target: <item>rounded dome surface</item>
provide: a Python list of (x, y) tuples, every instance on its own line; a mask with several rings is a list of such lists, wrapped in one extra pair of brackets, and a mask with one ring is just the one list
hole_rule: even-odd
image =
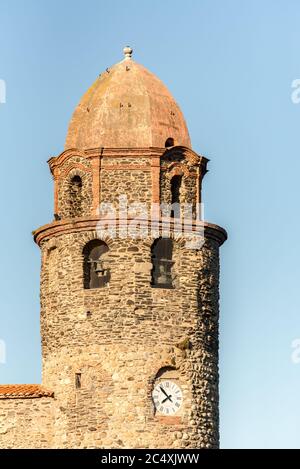
[(76, 108), (70, 123), (65, 145), (65, 149), (76, 148), (81, 150), (102, 147), (118, 148), (161, 147), (176, 145), (191, 146), (188, 130), (181, 110), (164, 84), (153, 74), (141, 65), (134, 62), (131, 58), (132, 50), (128, 47), (124, 49), (125, 59), (104, 72), (98, 78), (85, 94)]

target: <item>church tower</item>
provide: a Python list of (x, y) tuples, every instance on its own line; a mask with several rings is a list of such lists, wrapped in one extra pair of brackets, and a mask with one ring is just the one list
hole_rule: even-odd
[(105, 70), (83, 96), (72, 117), (67, 135), (65, 149), (60, 155), (49, 160), (55, 188), (55, 220), (34, 232), (35, 242), (40, 246), (42, 258), (41, 283), (41, 324), (44, 388), (53, 391), (54, 397), (51, 413), (53, 420), (51, 446), (71, 448), (217, 448), (219, 443), (218, 382), (219, 248), (226, 239), (226, 232), (218, 226), (202, 221), (200, 212), (202, 182), (209, 161), (193, 151), (185, 120), (173, 97), (159, 79), (132, 59), (132, 49), (127, 46), (124, 50), (125, 57), (121, 62)]

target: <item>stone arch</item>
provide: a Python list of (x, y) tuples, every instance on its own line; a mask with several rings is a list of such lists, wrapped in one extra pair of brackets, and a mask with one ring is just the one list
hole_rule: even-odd
[(170, 181), (173, 177), (178, 176), (182, 176), (188, 177), (190, 174), (190, 172), (187, 167), (182, 164), (180, 164), (172, 163), (172, 164), (168, 166), (166, 174), (167, 177)]
[(88, 232), (83, 232), (78, 240), (78, 248), (82, 254), (84, 248), (87, 243), (93, 240), (98, 240), (102, 241), (107, 244), (110, 250), (114, 249), (115, 244), (117, 241), (108, 235), (106, 236), (98, 236), (97, 231), (86, 231)]

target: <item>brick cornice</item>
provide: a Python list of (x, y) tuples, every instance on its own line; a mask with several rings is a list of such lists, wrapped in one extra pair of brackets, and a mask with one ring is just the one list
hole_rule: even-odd
[(118, 170), (122, 171), (127, 170), (138, 171), (136, 170), (143, 171), (150, 171), (151, 169), (151, 167), (150, 166), (142, 165), (137, 165), (119, 164), (111, 165), (103, 164), (101, 168), (102, 170), (109, 171), (113, 171)]
[(206, 169), (206, 166), (209, 161), (210, 160), (203, 156), (198, 154), (193, 150), (190, 148), (183, 146), (175, 146), (168, 149), (166, 149), (163, 156), (169, 156), (184, 155), (190, 164), (190, 165), (194, 166), (199, 165), (204, 166)]
[(60, 167), (69, 158), (74, 156), (78, 156), (83, 157), (87, 159), (97, 158), (102, 156), (109, 157), (117, 157), (121, 158), (132, 157), (154, 157), (161, 156), (165, 152), (165, 148), (159, 148), (155, 147), (151, 148), (102, 148), (101, 147), (97, 148), (84, 150), (77, 149), (75, 148), (66, 150), (57, 156), (55, 157), (51, 157), (48, 161), (49, 166), (52, 173), (56, 167)]
[(70, 149), (61, 153), (59, 156), (55, 157), (51, 157), (48, 161), (49, 166), (52, 174), (54, 174), (56, 169), (56, 168), (60, 168), (64, 163), (65, 161), (74, 156), (86, 157), (85, 153), (83, 151), (76, 149)]
[(191, 165), (199, 165), (204, 166), (206, 171), (206, 165), (209, 160), (203, 156), (199, 155), (190, 148), (182, 146), (176, 146), (168, 149), (159, 147), (137, 148), (102, 148), (102, 147), (83, 150), (75, 148), (69, 149), (64, 151), (56, 157), (51, 157), (48, 162), (52, 174), (54, 174), (56, 168), (60, 168), (69, 158), (76, 156), (82, 157), (88, 159), (103, 157), (126, 158), (130, 157), (135, 158), (139, 157), (144, 158), (152, 158), (157, 161), (157, 158), (168, 155), (184, 154)]
[[(45, 240), (71, 233), (90, 231), (95, 231), (100, 218), (96, 216), (94, 217), (79, 218), (72, 220), (68, 219), (66, 220), (56, 221), (38, 228), (37, 230), (33, 232), (34, 240), (39, 246)], [(191, 233), (195, 231), (196, 227), (200, 228), (200, 230), (204, 229), (205, 238), (215, 240), (220, 246), (227, 240), (227, 234), (226, 230), (219, 226), (211, 223), (201, 221), (197, 222), (193, 222), (185, 226), (187, 233)], [(164, 220), (160, 220), (156, 222), (156, 227), (163, 228), (170, 221), (166, 219)], [(117, 227), (123, 226), (131, 220), (128, 216), (128, 220), (117, 219)], [(140, 226), (149, 226), (150, 229), (151, 222), (147, 220), (139, 219)], [(171, 219), (171, 226), (172, 228), (173, 219)]]

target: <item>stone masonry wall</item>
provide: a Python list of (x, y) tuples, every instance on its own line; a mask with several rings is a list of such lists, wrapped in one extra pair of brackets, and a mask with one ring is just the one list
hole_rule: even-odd
[[(171, 204), (171, 181), (173, 176), (180, 175), (182, 176), (182, 180), (180, 192), (180, 204), (191, 204), (194, 206), (197, 202), (197, 168), (187, 164), (188, 163), (183, 156), (174, 156), (173, 154), (172, 158), (169, 156), (162, 157), (161, 162), (160, 185), (160, 197), (161, 203)], [(193, 207), (193, 219), (195, 219), (195, 207)], [(181, 211), (181, 215), (183, 215), (184, 211), (182, 207)]]
[[(71, 448), (217, 448), (219, 442), (218, 383), (219, 246), (213, 237), (208, 237), (200, 249), (190, 249), (180, 235), (170, 234), (174, 241), (173, 257), (174, 289), (151, 288), (151, 247), (157, 235), (143, 232), (143, 236), (133, 239), (124, 235), (114, 238), (108, 235), (100, 236), (89, 223), (96, 190), (100, 187), (99, 202), (119, 203), (119, 195), (127, 195), (128, 203), (141, 202), (151, 203), (153, 186), (157, 194), (151, 166), (151, 158), (112, 156), (101, 158), (99, 181), (92, 181), (98, 171), (87, 158), (73, 156), (63, 161), (59, 168), (58, 209), (61, 218), (86, 217), (68, 224), (57, 222), (48, 229), (50, 234), (41, 241), (42, 268), (41, 273), (41, 331), (43, 362), (43, 385), (54, 392), (54, 399), (0, 399), (0, 447)], [(163, 202), (170, 202), (170, 177), (177, 174), (183, 175), (182, 202), (196, 202), (198, 194), (196, 165), (181, 156), (162, 158), (159, 194)], [(104, 288), (90, 290), (84, 288), (84, 264), (83, 251), (86, 244), (93, 239), (101, 239), (107, 243), (106, 263), (110, 271), (110, 281)], [(156, 383), (169, 376), (181, 387), (184, 399), (180, 411), (173, 416), (164, 416), (156, 412), (152, 398), (152, 391)], [(75, 175), (82, 177), (82, 204), (70, 204), (69, 181)]]
[[(58, 185), (58, 214), (62, 219), (88, 216), (91, 214), (92, 206), (92, 175), (89, 161), (85, 158), (78, 156), (72, 156), (66, 160), (61, 169), (60, 177), (57, 183)], [(79, 197), (76, 197), (76, 194), (72, 193), (71, 181), (74, 176), (79, 176), (82, 181), (82, 187), (80, 190), (81, 200), (79, 204)]]
[(54, 420), (53, 418), (54, 398), (28, 398), (24, 399), (0, 399), (0, 448), (6, 449), (27, 448), (48, 448), (53, 446), (53, 436)]
[[(174, 257), (176, 269), (176, 287), (170, 290), (154, 289), (150, 287), (151, 271), (151, 245), (153, 240), (105, 240), (109, 246), (109, 260), (111, 272), (110, 285), (102, 289), (83, 290), (83, 248), (86, 243), (97, 236), (94, 231), (64, 235), (43, 244), (42, 296), (43, 385), (55, 391), (56, 401), (55, 436), (54, 447), (216, 447), (218, 443), (218, 385), (217, 349), (218, 285), (218, 246), (209, 240), (200, 251), (186, 249), (180, 240), (175, 243)], [(186, 408), (183, 416), (174, 419), (155, 416), (151, 396), (154, 378), (161, 368), (166, 366), (174, 367), (186, 393)], [(192, 349), (182, 351), (177, 345), (188, 338)], [(81, 373), (82, 389), (75, 388), (75, 373)], [(206, 344), (208, 332), (213, 338)]]
[(136, 202), (140, 202), (150, 204), (151, 200), (152, 188), (150, 159), (141, 157), (137, 158), (128, 158), (120, 157), (108, 158), (104, 157), (101, 164), (100, 181), (100, 201), (103, 202), (118, 203), (120, 195), (126, 195), (129, 203)]

